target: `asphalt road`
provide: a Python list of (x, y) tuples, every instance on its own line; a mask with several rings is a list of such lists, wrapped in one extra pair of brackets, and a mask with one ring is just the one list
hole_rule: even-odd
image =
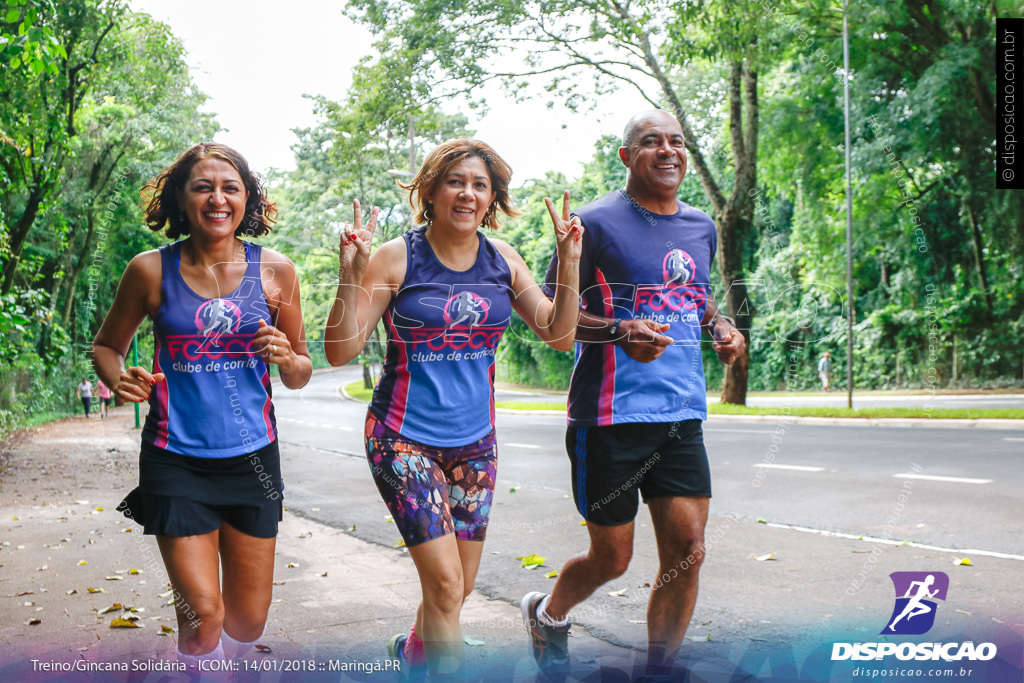
[[(712, 543), (702, 576), (729, 577), (729, 583), (701, 582), (706, 607), (695, 618), (712, 617), (703, 628), (784, 637), (804, 622), (832, 618), (842, 588), (855, 584), (871, 549), (881, 547), (891, 570), (932, 562), (944, 569), (960, 556), (971, 555), (975, 568), (986, 567), (985, 582), (963, 588), (974, 609), (993, 614), (1004, 608), (1021, 615), (1024, 601), (1018, 589), (1009, 593), (992, 588), (1016, 584), (1024, 557), (1024, 506), (1019, 495), (1024, 485), (1024, 430), (943, 429), (724, 422), (711, 421), (704, 426), (715, 487), (707, 533), (723, 530), (720, 543)], [(548, 558), (547, 569), (557, 569), (569, 556), (587, 547), (587, 535), (571, 500), (568, 461), (564, 453), (564, 415), (498, 414), (499, 466), (495, 504), (477, 588), (487, 596), (514, 601), (525, 592), (552, 585), (541, 573), (522, 570), (515, 558), (533, 552)], [(363, 453), (362, 434), (365, 406), (338, 397), (337, 388), (358, 376), (354, 368), (316, 375), (303, 391), (277, 391), (275, 397), (290, 511), (389, 547), (400, 538), (371, 480)], [(643, 594), (631, 598), (594, 600), (595, 610), (579, 619), (596, 635), (625, 645), (643, 638)], [(649, 515), (642, 510), (637, 523), (636, 553), (628, 574), (608, 589), (641, 590), (658, 572)], [(762, 608), (791, 612), (771, 620), (746, 619), (749, 608), (740, 597), (761, 591), (767, 571), (789, 588), (764, 599)], [(793, 593), (800, 594), (800, 582), (817, 587), (795, 607)], [(783, 562), (756, 563), (752, 558), (776, 551)], [(902, 540), (930, 547), (899, 547)], [(898, 545), (870, 542), (879, 536)], [(848, 604), (851, 615), (865, 608)]]

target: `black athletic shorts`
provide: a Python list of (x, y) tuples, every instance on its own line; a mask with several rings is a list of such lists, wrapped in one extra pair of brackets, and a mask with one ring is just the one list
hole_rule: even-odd
[(711, 497), (710, 469), (703, 440), (702, 421), (694, 419), (669, 423), (633, 423), (587, 428), (569, 427), (566, 436), (567, 452), (571, 463), (573, 495), (579, 512), (588, 522), (608, 526), (616, 526), (632, 522), (638, 512), (639, 492), (645, 502), (658, 497)]
[(225, 458), (205, 458), (182, 455), (143, 442), (140, 453), (139, 484), (119, 505), (118, 512), (144, 526), (144, 534), (180, 537), (206, 534), (219, 529), (224, 521), (247, 535), (260, 538), (275, 538), (283, 513), (283, 482), (281, 476), (278, 442), (274, 441), (253, 453)]

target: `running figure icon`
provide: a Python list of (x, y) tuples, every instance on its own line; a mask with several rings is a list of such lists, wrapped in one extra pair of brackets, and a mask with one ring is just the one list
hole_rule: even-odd
[[(938, 587), (933, 591), (928, 590), (935, 582), (935, 575), (929, 574), (925, 580), (912, 582), (908, 588), (906, 594), (902, 597), (910, 599), (900, 614), (889, 624), (888, 629), (894, 632), (896, 623), (905, 617), (907, 622), (915, 616), (926, 614), (932, 611), (933, 607), (923, 602), (923, 598), (933, 598), (939, 591)], [(912, 596), (916, 586), (917, 592)]]
[(201, 332), (204, 337), (208, 337), (212, 334), (218, 335), (223, 334), (230, 333), (235, 323), (226, 312), (226, 307), (222, 299), (211, 299), (209, 307), (210, 311), (208, 320)]
[(459, 325), (474, 327), (480, 325), (485, 313), (483, 302), (470, 291), (463, 291), (448, 305), (451, 318), (448, 328), (453, 328)]

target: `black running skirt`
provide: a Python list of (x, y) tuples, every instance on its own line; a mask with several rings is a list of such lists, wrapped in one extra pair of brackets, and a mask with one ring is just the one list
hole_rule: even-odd
[(139, 485), (117, 507), (125, 516), (143, 525), (145, 534), (181, 537), (206, 534), (219, 529), (224, 521), (247, 535), (262, 538), (275, 538), (282, 517), (284, 484), (281, 476), (278, 440), (252, 453), (228, 458), (203, 458), (181, 455), (143, 442), (141, 449)]

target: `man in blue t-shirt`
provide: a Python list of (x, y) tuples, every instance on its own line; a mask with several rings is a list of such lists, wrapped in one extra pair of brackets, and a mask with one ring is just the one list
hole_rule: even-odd
[[(619, 155), (628, 172), (625, 189), (608, 194), (576, 212), (586, 228), (580, 265), (581, 311), (576, 338), (576, 361), (570, 385), (566, 446), (571, 463), (573, 496), (590, 534), (590, 548), (566, 562), (551, 594), (527, 593), (521, 604), (535, 659), (547, 679), (560, 679), (568, 673), (568, 611), (588, 598), (599, 586), (624, 574), (632, 557), (634, 525), (640, 493), (649, 506), (658, 544), (660, 568), (652, 590), (647, 617), (649, 645), (646, 677), (667, 678), (694, 609), (710, 495), (710, 473), (701, 427), (706, 415), (706, 390), (700, 346), (702, 330), (712, 335), (715, 352), (727, 364), (742, 356), (746, 342), (730, 318), (719, 313), (710, 292), (710, 270), (717, 248), (717, 233), (712, 218), (675, 198), (686, 171), (684, 138), (678, 121), (666, 112), (658, 110), (636, 114), (626, 126)], [(544, 291), (553, 297), (556, 261), (553, 257)]]

